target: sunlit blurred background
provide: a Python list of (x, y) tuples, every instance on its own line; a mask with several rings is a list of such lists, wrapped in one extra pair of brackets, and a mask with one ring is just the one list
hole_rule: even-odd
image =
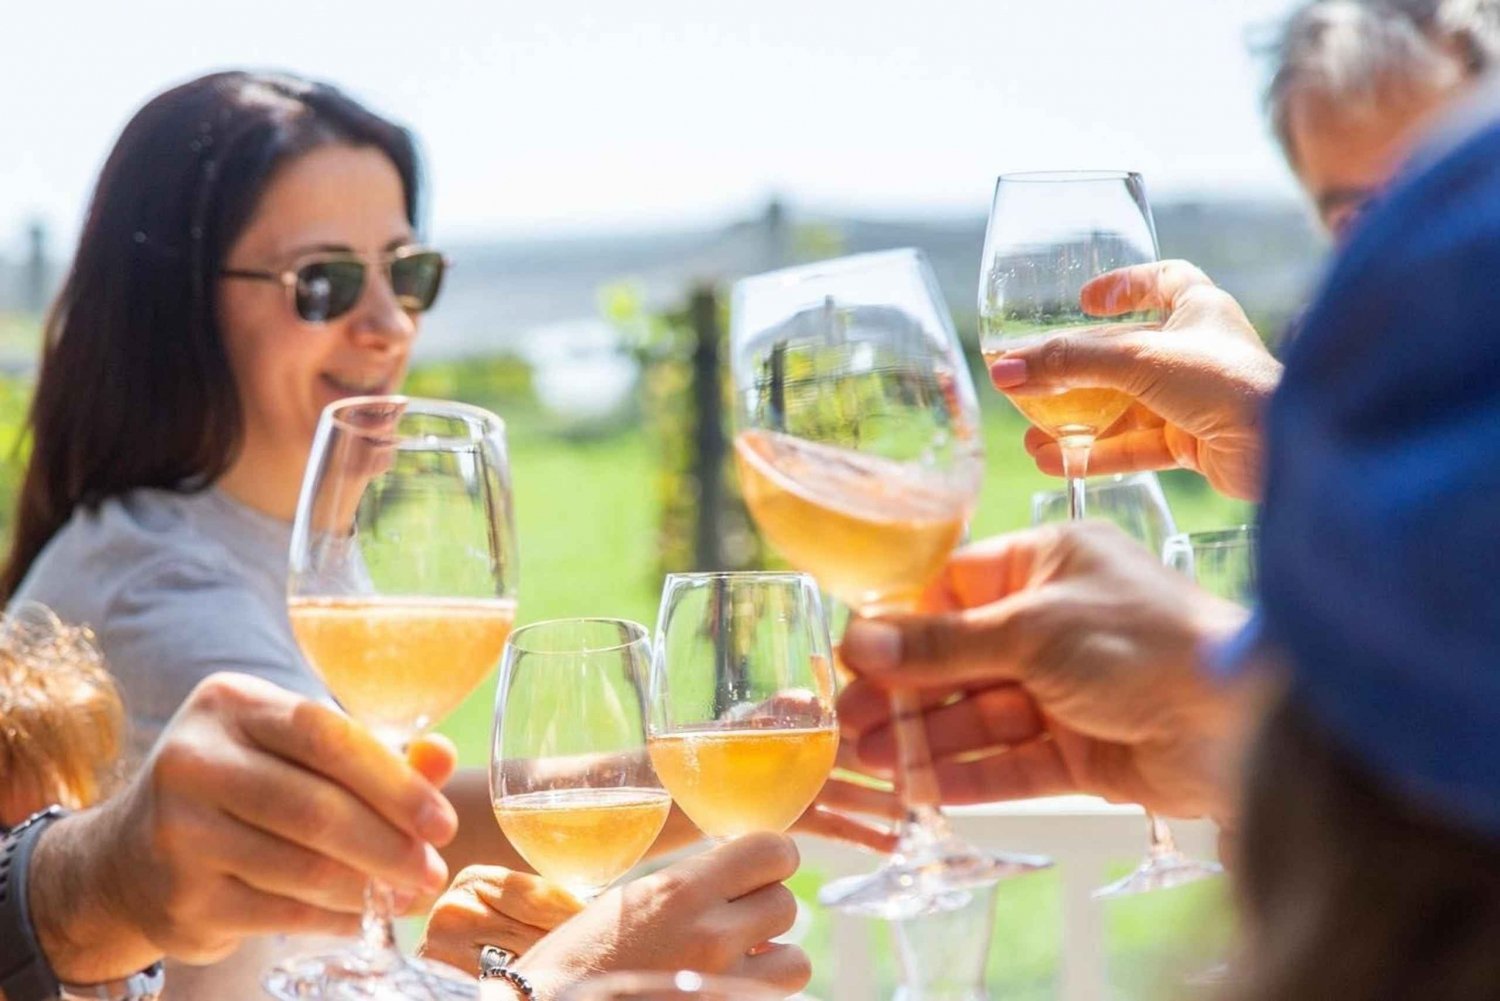
[[(263, 0), (234, 4), (157, 0), (5, 3), (0, 40), (0, 390), (0, 522), (8, 523), (24, 441), (21, 430), (44, 309), (70, 258), (95, 172), (127, 117), (156, 91), (214, 68), (279, 68), (332, 81), (419, 134), (432, 184), (427, 236), (457, 262), (438, 308), (425, 322), (410, 391), (476, 401), (510, 422), (522, 555), (522, 620), (589, 613), (652, 620), (664, 570), (768, 562), (736, 499), (731, 469), (702, 457), (722, 456), (722, 429), (704, 420), (693, 389), (714, 378), (728, 283), (739, 276), (820, 257), (910, 244), (930, 255), (961, 333), (973, 350), (979, 252), (995, 174), (1021, 169), (1130, 168), (1146, 175), (1164, 256), (1190, 258), (1240, 299), (1269, 339), (1298, 307), (1325, 251), (1263, 121), (1264, 51), (1288, 0), (764, 0), (751, 4), (676, 0), (511, 2)], [(1053, 886), (1045, 880), (1003, 893), (995, 976), (1000, 997), (1053, 997), (1060, 935)], [(1025, 525), (1032, 491), (1057, 486), (1033, 470), (1019, 446), (1025, 423), (981, 381), (989, 471), (975, 536)], [(1249, 514), (1185, 473), (1163, 477), (1180, 527), (1198, 530), (1240, 522)], [(471, 764), (483, 760), (492, 692), (483, 690), (449, 726)], [(1125, 964), (1161, 916), (1109, 924), (1110, 950)], [(714, 510), (700, 510), (702, 495), (724, 497)]]

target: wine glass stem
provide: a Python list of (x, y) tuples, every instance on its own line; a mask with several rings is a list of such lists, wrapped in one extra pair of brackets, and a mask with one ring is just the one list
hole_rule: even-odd
[(1177, 853), (1175, 841), (1166, 820), (1154, 812), (1147, 810), (1146, 815), (1149, 824), (1150, 838), (1150, 854), (1154, 857), (1158, 857)]
[[(366, 883), (364, 891), (359, 950), (370, 960), (384, 960), (392, 965), (400, 963), (400, 953), (396, 945), (393, 922), (394, 894), (390, 886), (382, 881), (371, 879)], [(410, 740), (391, 740), (387, 737), (383, 742), (402, 759), (406, 760)]]
[(392, 923), (393, 909), (393, 892), (388, 884), (372, 879), (365, 885), (363, 910), (361, 918), (361, 937), (360, 948), (368, 957), (395, 956), (399, 954), (395, 944), (394, 928)]
[[(931, 853), (933, 847), (952, 838), (952, 830), (940, 809), (941, 792), (927, 738), (920, 693), (907, 689), (894, 689), (890, 695), (892, 724), (897, 756), (894, 777), (895, 792), (902, 807), (902, 817), (897, 829), (897, 845), (892, 854), (894, 861), (907, 860)], [(879, 604), (860, 607), (856, 612), (866, 617), (913, 611), (917, 606), (916, 597), (904, 597)]]
[(1082, 520), (1085, 516), (1085, 491), (1089, 457), (1094, 438), (1087, 436), (1065, 436), (1058, 440), (1062, 458), (1063, 471), (1066, 478), (1070, 520)]
[(903, 815), (898, 832), (898, 843), (895, 854), (903, 858), (910, 858), (951, 835), (948, 825), (940, 811), (941, 795), (926, 734), (919, 693), (908, 690), (896, 690), (891, 693), (892, 719), (897, 752), (896, 791), (903, 808)]

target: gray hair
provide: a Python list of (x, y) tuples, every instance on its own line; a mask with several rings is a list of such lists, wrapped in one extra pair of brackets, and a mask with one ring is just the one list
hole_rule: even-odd
[(1473, 78), (1500, 62), (1500, 0), (1311, 0), (1290, 17), (1273, 48), (1274, 73), (1266, 97), (1272, 129), (1289, 161), (1295, 165), (1296, 157), (1290, 130), (1290, 106), (1295, 95), (1311, 93), (1334, 100), (1354, 111), (1376, 108), (1420, 80), (1431, 80), (1453, 72)]

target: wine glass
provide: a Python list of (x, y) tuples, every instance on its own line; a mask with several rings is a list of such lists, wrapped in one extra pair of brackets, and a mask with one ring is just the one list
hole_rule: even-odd
[[(976, 396), (946, 307), (923, 254), (908, 249), (843, 258), (755, 276), (738, 282), (734, 292), (731, 346), (737, 421), (735, 452), (743, 496), (761, 532), (782, 557), (863, 616), (912, 610), (963, 535), (981, 483), (982, 463)], [(1049, 864), (1033, 857), (990, 855), (958, 839), (939, 812), (940, 799), (917, 696), (900, 690), (892, 695), (893, 725), (898, 747), (897, 788), (905, 807), (896, 852), (875, 874), (829, 883), (819, 895), (822, 903), (855, 912), (892, 918), (965, 903), (957, 891)]]
[(645, 691), (652, 649), (646, 627), (626, 620), (593, 618), (545, 621), (520, 628), (507, 641), (496, 698), (490, 774), (491, 797), (497, 821), (511, 844), (538, 873), (560, 884), (585, 904), (637, 864), (657, 838), (670, 812), (671, 800), (656, 777), (646, 750)]
[[(1158, 556), (1163, 553), (1166, 540), (1176, 535), (1176, 527), (1166, 499), (1155, 473), (1136, 473), (1087, 482), (1088, 518), (1111, 521)], [(1178, 850), (1166, 819), (1147, 809), (1150, 843), (1146, 859), (1127, 876), (1094, 892), (1095, 899), (1109, 899), (1178, 886), (1223, 872), (1217, 863), (1195, 859)], [(1042, 492), (1033, 497), (1033, 524), (1039, 524), (1069, 520), (1066, 492)]]
[(1163, 551), (1166, 564), (1193, 578), (1199, 586), (1210, 593), (1248, 608), (1252, 605), (1256, 594), (1255, 561), (1258, 533), (1255, 526), (1245, 525), (1227, 529), (1171, 536), (1167, 541)]
[[(1086, 283), (1109, 271), (1158, 260), (1155, 227), (1140, 175), (1126, 172), (1084, 171), (1004, 174), (997, 181), (981, 264), (978, 299), (982, 350), (990, 364), (1014, 350), (1060, 334), (1106, 336), (1161, 326), (1161, 312), (1152, 309), (1106, 316), (1085, 312), (1080, 295)], [(1071, 518), (1081, 518), (1085, 509), (1084, 479), (1092, 446), (1128, 409), (1131, 398), (1119, 391), (1097, 387), (1078, 387), (1044, 395), (1027, 395), (1023, 389), (1007, 393), (1012, 402), (1035, 426), (1058, 440), (1069, 489)]]
[(657, 774), (683, 812), (707, 835), (722, 840), (756, 831), (784, 832), (816, 798), (833, 766), (838, 745), (831, 649), (820, 597), (812, 578), (798, 573), (742, 572), (668, 575), (663, 590), (650, 678), (648, 749)]
[[(1256, 564), (1258, 529), (1250, 524), (1232, 528), (1172, 536), (1166, 542), (1163, 552), (1164, 563), (1192, 577), (1198, 585), (1210, 593), (1249, 609), (1254, 602), (1257, 589)], [(1232, 978), (1228, 963), (1220, 962), (1190, 977), (1187, 982), (1192, 988), (1220, 988)]]
[[(490, 674), (500, 656), (516, 612), (517, 559), (504, 426), (498, 417), (478, 408), (440, 401), (381, 396), (350, 398), (328, 406), (320, 418), (299, 499), (290, 546), (288, 609), (293, 633), (308, 662), (351, 717), (396, 751), (441, 720)], [(401, 956), (392, 939), (390, 888), (372, 880), (367, 888), (362, 937), (351, 951), (293, 961), (269, 972), (265, 988), (277, 998), (365, 999), (379, 997), (451, 999), (475, 997), (474, 979), (446, 967)]]
[[(1087, 518), (1112, 522), (1155, 554), (1160, 554), (1167, 538), (1177, 531), (1170, 507), (1155, 472), (1142, 472), (1088, 479), (1085, 486)], [(1069, 491), (1037, 491), (1032, 498), (1032, 525), (1070, 521)]]
[(603, 974), (586, 979), (564, 991), (561, 1001), (784, 1001), (782, 993), (759, 981), (723, 976), (710, 976), (688, 971), (674, 973), (634, 972)]

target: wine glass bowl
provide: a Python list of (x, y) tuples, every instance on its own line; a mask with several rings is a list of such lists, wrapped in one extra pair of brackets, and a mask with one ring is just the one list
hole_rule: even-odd
[(562, 996), (562, 1001), (784, 1001), (783, 993), (760, 981), (731, 977), (705, 975), (689, 971), (680, 971), (673, 973), (632, 972), (603, 974), (589, 978), (567, 989)]
[(1258, 535), (1255, 526), (1246, 525), (1226, 529), (1175, 535), (1168, 539), (1164, 547), (1164, 561), (1173, 568), (1192, 577), (1205, 591), (1248, 608), (1253, 603), (1256, 591), (1255, 558)]
[(499, 826), (523, 858), (540, 874), (564, 887), (582, 902), (591, 900), (641, 860), (664, 826), (672, 802), (654, 773), (645, 743), (645, 691), (651, 656), (651, 641), (644, 625), (618, 619), (568, 619), (536, 623), (517, 630), (507, 643), (496, 698), (490, 777), (492, 803)]
[(838, 746), (831, 647), (819, 592), (810, 577), (797, 573), (744, 572), (667, 575), (663, 591), (650, 679), (649, 754), (659, 776), (687, 817), (712, 838), (729, 838), (756, 831), (785, 831), (816, 798), (833, 766)]
[(736, 461), (747, 506), (766, 539), (791, 564), (813, 575), (825, 589), (861, 613), (909, 605), (958, 541), (977, 496), (982, 470), (976, 399), (958, 343), (929, 267), (918, 251), (900, 250), (817, 263), (745, 279), (735, 285), (731, 348), (737, 407)]

